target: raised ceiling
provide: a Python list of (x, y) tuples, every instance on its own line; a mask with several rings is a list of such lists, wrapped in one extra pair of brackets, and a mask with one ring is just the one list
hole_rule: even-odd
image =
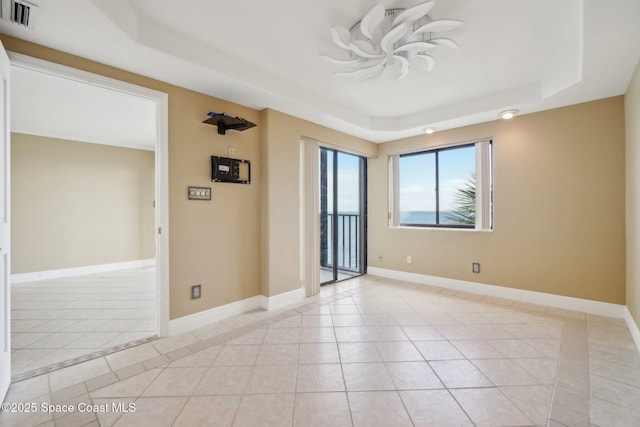
[[(33, 0), (39, 7), (35, 29), (26, 29), (5, 21), (0, 22), (1, 32), (258, 109), (271, 108), (379, 143), (418, 134), (426, 127), (444, 129), (496, 119), (499, 111), (514, 108), (527, 113), (623, 94), (640, 57), (640, 2), (636, 0), (540, 0), (533, 2), (506, 0), (437, 0), (430, 17), (463, 20), (465, 24), (447, 34), (459, 44), (460, 50), (435, 52), (436, 64), (432, 72), (412, 72), (399, 82), (385, 77), (364, 82), (334, 75), (335, 66), (321, 58), (320, 54), (342, 55), (330, 38), (329, 28), (334, 25), (350, 28), (377, 3), (370, 0), (291, 0), (214, 2), (205, 0), (89, 0)], [(421, 0), (380, 1), (386, 9), (411, 7)]]

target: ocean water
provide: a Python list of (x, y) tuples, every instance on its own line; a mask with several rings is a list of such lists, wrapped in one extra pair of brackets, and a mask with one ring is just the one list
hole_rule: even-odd
[[(432, 225), (436, 223), (436, 215), (435, 211), (406, 211), (400, 213), (400, 223), (410, 225), (414, 224), (417, 225)], [(457, 221), (449, 219), (448, 216), (453, 213), (450, 211), (440, 211), (440, 224), (459, 224)]]

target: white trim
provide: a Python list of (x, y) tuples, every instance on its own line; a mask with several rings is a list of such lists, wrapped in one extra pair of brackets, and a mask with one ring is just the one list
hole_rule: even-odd
[(638, 325), (627, 307), (625, 307), (624, 312), (624, 319), (631, 334), (637, 350), (640, 354), (640, 329)]
[(10, 73), (10, 61), (0, 40), (0, 84), (3, 94), (0, 98), (0, 107), (3, 111), (0, 115), (0, 163), (2, 167), (2, 174), (0, 174), (0, 184), (3, 194), (0, 202), (3, 206), (0, 210), (0, 262), (3, 268), (0, 275), (0, 403), (4, 401), (11, 382), (12, 349), (11, 326), (12, 322), (11, 309), (11, 288), (10, 284), (11, 262), (11, 154), (10, 116), (11, 112), (10, 94), (11, 90)]
[(11, 65), (28, 70), (45, 73), (61, 78), (76, 82), (81, 82), (105, 89), (122, 93), (126, 95), (132, 95), (145, 98), (151, 101), (157, 101), (160, 95), (166, 95), (165, 93), (141, 86), (75, 68), (10, 51), (9, 50), (8, 55), (11, 61)]
[(13, 52), (8, 52), (12, 65), (35, 71), (48, 73), (58, 77), (95, 86), (129, 95), (137, 96), (155, 102), (157, 106), (156, 112), (157, 139), (155, 152), (156, 164), (156, 231), (156, 263), (157, 267), (156, 278), (157, 291), (156, 295), (158, 312), (157, 333), (160, 337), (168, 336), (169, 330), (169, 205), (168, 175), (169, 173), (168, 162), (168, 94), (163, 92), (78, 69)]
[(401, 280), (471, 293), (501, 298), (558, 308), (623, 319), (626, 307), (622, 305), (551, 294), (518, 289), (453, 279), (372, 267), (368, 267), (368, 274), (392, 279)]
[(262, 308), (270, 311), (279, 309), (288, 305), (296, 303), (302, 301), (305, 297), (305, 288), (299, 288), (294, 290), (276, 295), (275, 296), (267, 297), (262, 295), (261, 304)]
[(169, 138), (168, 127), (169, 120), (168, 93), (157, 92), (157, 144), (155, 152), (156, 188), (155, 200), (156, 204), (156, 257), (157, 261), (156, 274), (157, 285), (156, 304), (158, 313), (157, 324), (158, 337), (167, 337), (169, 333), (170, 299), (170, 264), (169, 241)]
[(141, 260), (104, 264), (85, 266), (71, 268), (59, 269), (35, 272), (16, 274), (11, 275), (11, 285), (16, 284), (54, 279), (87, 275), (116, 271), (154, 266), (156, 263), (156, 259), (147, 259)]
[[(491, 231), (492, 224), (491, 211), (492, 213), (491, 184), (492, 165), (491, 150), (492, 138), (485, 138), (469, 142), (459, 142), (442, 146), (424, 147), (401, 153), (389, 154), (388, 171), (389, 199), (388, 228), (429, 229), (447, 229), (446, 225), (438, 227), (401, 225), (400, 220), (400, 165), (399, 160), (401, 156), (409, 154), (424, 154), (443, 149), (469, 147), (473, 146), (474, 154), (476, 193), (476, 221), (472, 231)], [(464, 228), (451, 227), (450, 230), (458, 231)]]
[(270, 297), (259, 295), (227, 304), (175, 319), (169, 321), (169, 335), (172, 336), (194, 330), (209, 324), (223, 320), (260, 308), (271, 311), (300, 301), (305, 298), (304, 288), (300, 288), (294, 290)]
[(426, 232), (447, 232), (466, 233), (492, 233), (495, 231), (492, 229), (487, 229), (465, 228), (456, 228), (434, 227), (407, 226), (395, 226), (389, 225), (387, 228), (390, 230), (410, 230), (415, 233)]
[(400, 210), (399, 206), (400, 192), (398, 171), (399, 171), (399, 155), (389, 156), (388, 165), (389, 188), (388, 195), (389, 199), (388, 204), (388, 227), (399, 227), (399, 214)]
[(480, 231), (491, 230), (491, 190), (493, 187), (491, 181), (491, 140), (484, 140), (475, 143), (476, 153), (476, 188), (482, 190), (478, 192), (476, 199), (476, 219), (475, 230)]
[(182, 333), (188, 332), (199, 328), (211, 323), (217, 322), (262, 307), (262, 301), (264, 296), (259, 295), (246, 299), (237, 301), (210, 309), (175, 319), (169, 321), (169, 335), (172, 336)]

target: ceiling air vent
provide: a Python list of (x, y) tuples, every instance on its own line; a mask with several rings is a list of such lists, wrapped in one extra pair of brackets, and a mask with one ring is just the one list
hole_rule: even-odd
[(35, 19), (37, 15), (38, 6), (23, 0), (2, 0), (2, 18), (10, 21), (27, 28), (33, 29), (35, 25)]

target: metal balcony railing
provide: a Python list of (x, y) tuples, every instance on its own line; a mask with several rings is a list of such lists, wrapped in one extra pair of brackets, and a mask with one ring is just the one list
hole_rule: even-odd
[(335, 219), (333, 214), (329, 213), (325, 215), (321, 215), (321, 267), (333, 268), (334, 252), (332, 234), (333, 236), (333, 227), (337, 226), (338, 239), (337, 252), (337, 266), (339, 270), (345, 270), (357, 273), (359, 272), (360, 243), (361, 239), (360, 232), (360, 215), (352, 213), (338, 213)]

